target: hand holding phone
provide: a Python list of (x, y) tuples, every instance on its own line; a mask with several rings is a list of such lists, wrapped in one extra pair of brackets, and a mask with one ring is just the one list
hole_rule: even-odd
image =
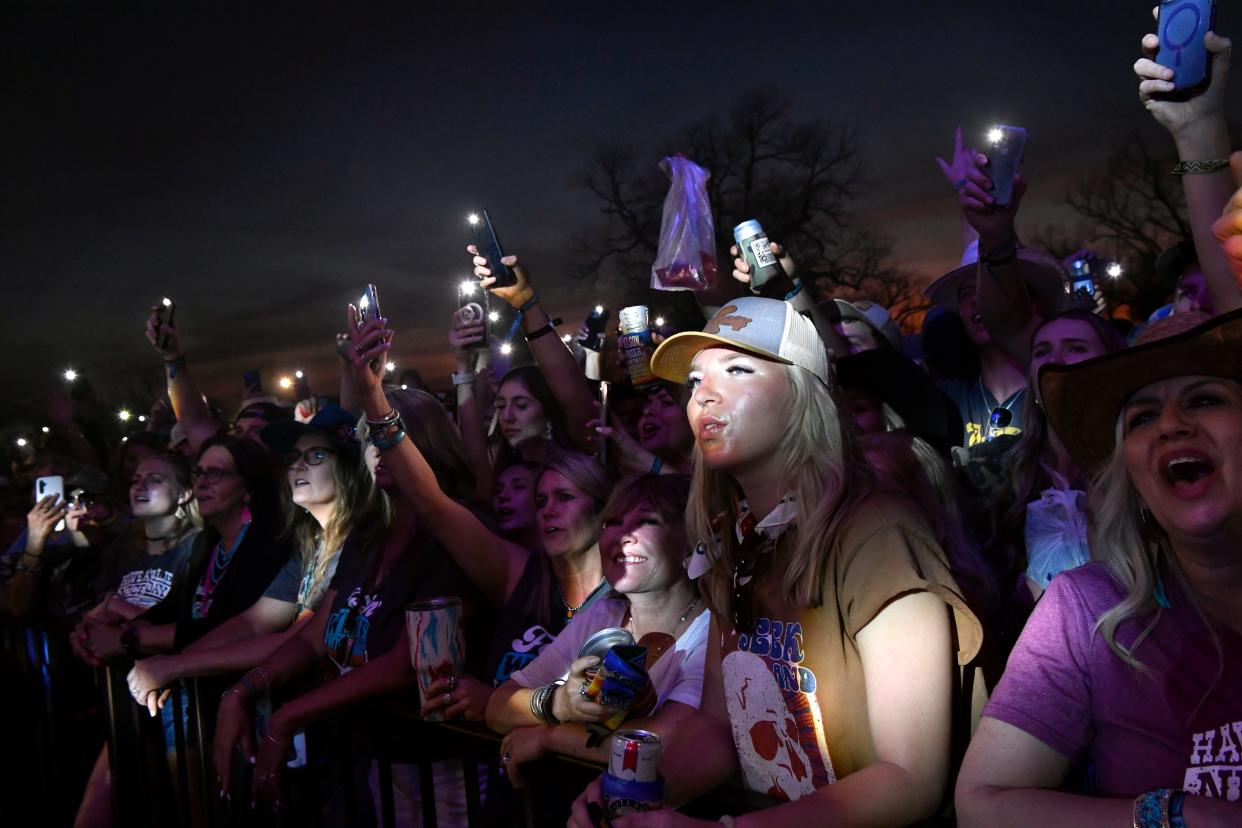
[(39, 531), (43, 537), (37, 539), (40, 545), (50, 531), (45, 524), (55, 519), (56, 523), (51, 527), (51, 531), (62, 531), (65, 525), (63, 516), (67, 509), (64, 490), (64, 477), (57, 475), (37, 478), (35, 482), (35, 505), (28, 517), (28, 527), (32, 535)]
[[(599, 389), (600, 395), (599, 415), (598, 416), (600, 424), (604, 426), (609, 426), (609, 408), (608, 397), (611, 384), (606, 380), (601, 380)], [(599, 439), (598, 460), (601, 465), (606, 466), (608, 462), (608, 438), (600, 435)]]
[(1215, 28), (1216, 0), (1162, 0), (1157, 11), (1157, 30), (1159, 45), (1155, 60), (1160, 65), (1173, 70), (1173, 95), (1187, 95), (1205, 87), (1210, 82), (1212, 56), (1205, 46), (1204, 36)]
[(1029, 136), (1027, 129), (1013, 126), (999, 125), (990, 130), (987, 137), (988, 148), (986, 152), (988, 163), (984, 170), (993, 185), (990, 194), (998, 206), (1007, 206), (1012, 202), (1014, 181), (1020, 169)]
[(585, 324), (587, 335), (579, 340), (583, 348), (597, 352), (602, 351), (607, 324), (610, 318), (610, 311), (601, 305), (596, 305), (586, 319)]
[(501, 262), (505, 255), (487, 210), (483, 209), (478, 213), (472, 213), (468, 216), (467, 221), (472, 231), (472, 238), (479, 255), (487, 259), (489, 268), (495, 280), (490, 289), (510, 287), (516, 284), (517, 280), (514, 270)]

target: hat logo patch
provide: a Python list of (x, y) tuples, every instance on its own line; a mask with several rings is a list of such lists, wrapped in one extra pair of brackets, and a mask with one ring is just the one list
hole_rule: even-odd
[(748, 317), (737, 315), (738, 309), (737, 304), (731, 304), (722, 308), (705, 327), (704, 332), (711, 334), (718, 334), (722, 327), (729, 327), (735, 332), (739, 332), (751, 324), (754, 320)]

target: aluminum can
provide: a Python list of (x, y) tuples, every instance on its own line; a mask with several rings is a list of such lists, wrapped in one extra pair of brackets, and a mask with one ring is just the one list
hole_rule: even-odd
[(733, 234), (742, 259), (750, 265), (750, 288), (753, 293), (758, 293), (760, 288), (768, 281), (784, 274), (784, 270), (771, 251), (770, 243), (765, 231), (757, 220), (751, 219), (741, 223), (734, 228)]
[(653, 810), (660, 807), (664, 799), (664, 784), (658, 773), (661, 750), (661, 739), (656, 733), (638, 729), (617, 731), (612, 738), (609, 766), (602, 780), (602, 797), (605, 810), (611, 820), (628, 814)]
[(637, 387), (654, 382), (660, 379), (650, 371), (650, 360), (654, 347), (648, 320), (648, 309), (644, 304), (624, 308), (619, 312), (620, 330), (618, 337), (618, 347), (625, 360), (632, 385)]
[[(426, 702), (428, 687), (439, 678), (462, 675), (465, 658), (464, 635), (461, 622), (462, 602), (458, 596), (432, 598), (407, 605), (405, 609), (412, 667), (417, 676), (421, 698)], [(442, 721), (444, 717), (440, 711), (427, 716), (428, 721)]]
[(608, 650), (617, 645), (633, 645), (635, 641), (630, 631), (620, 628), (605, 628), (590, 636), (579, 650), (578, 659), (590, 656), (595, 656), (601, 659), (601, 663)]

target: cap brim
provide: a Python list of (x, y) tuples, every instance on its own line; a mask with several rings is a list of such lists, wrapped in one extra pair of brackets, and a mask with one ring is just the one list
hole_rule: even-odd
[(651, 358), (651, 371), (661, 378), (678, 383), (684, 383), (688, 376), (693, 359), (702, 350), (713, 347), (724, 347), (753, 354), (765, 359), (791, 365), (792, 361), (762, 349), (756, 348), (729, 338), (702, 332), (682, 332), (673, 335), (659, 345)]
[(1192, 375), (1217, 376), (1242, 381), (1242, 312), (1235, 312), (1215, 319), (1193, 330), (1073, 365), (1045, 365), (1039, 376), (1041, 397), (1050, 424), (1075, 462), (1090, 474), (1106, 462), (1114, 450), (1117, 418), (1126, 402), (1141, 389), (1157, 381)]

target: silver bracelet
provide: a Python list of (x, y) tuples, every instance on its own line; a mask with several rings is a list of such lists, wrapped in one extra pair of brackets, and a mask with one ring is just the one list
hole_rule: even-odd
[(460, 373), (456, 372), (452, 372), (451, 376), (454, 387), (473, 384), (477, 375), (473, 372)]

